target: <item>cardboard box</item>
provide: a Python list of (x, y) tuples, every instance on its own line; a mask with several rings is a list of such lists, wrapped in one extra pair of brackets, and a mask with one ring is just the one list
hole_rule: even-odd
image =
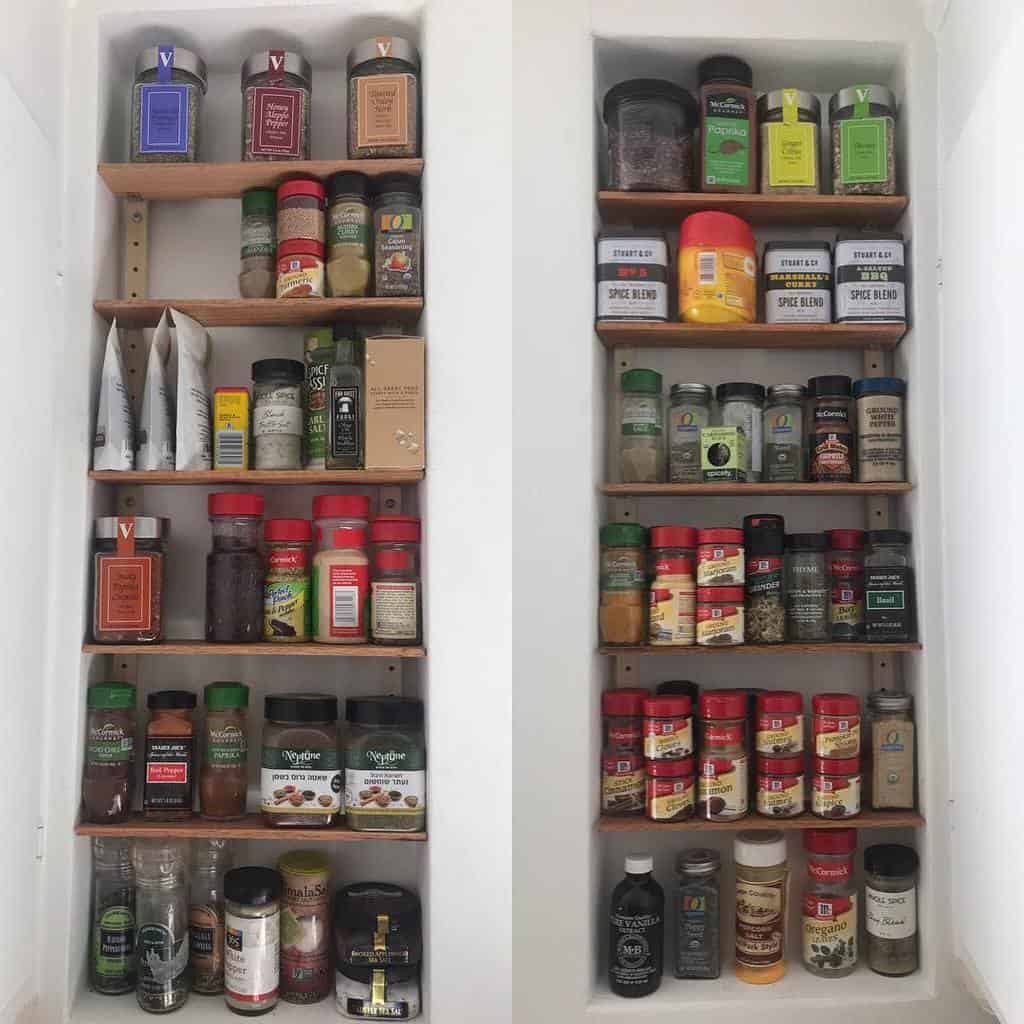
[(425, 469), (425, 340), (419, 337), (403, 336), (377, 336), (367, 338), (365, 351), (366, 429), (365, 464), (366, 469)]
[(739, 427), (708, 427), (701, 429), (701, 458), (702, 478), (705, 483), (722, 482), (746, 482), (747, 442), (744, 431)]
[(213, 469), (218, 470), (248, 470), (250, 466), (249, 440), (250, 422), (250, 396), (247, 388), (233, 387), (219, 387), (214, 390), (213, 413), (214, 446)]

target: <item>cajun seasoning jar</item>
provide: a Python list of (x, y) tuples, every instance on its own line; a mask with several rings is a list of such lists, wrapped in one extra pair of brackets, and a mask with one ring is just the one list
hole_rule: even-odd
[(864, 559), (864, 616), (865, 638), (870, 642), (910, 642), (916, 638), (916, 615), (915, 576), (908, 551), (911, 536), (908, 532), (897, 530), (876, 530), (867, 532), (868, 549)]
[(273, 642), (307, 642), (311, 635), (312, 602), (310, 553), (312, 530), (310, 522), (304, 519), (273, 519), (265, 522), (264, 537), (267, 548), (267, 568), (264, 585), (264, 639)]
[(804, 751), (803, 724), (803, 699), (800, 693), (793, 691), (760, 691), (756, 697), (755, 740), (754, 748), (758, 754), (772, 757), (799, 754)]
[(861, 807), (861, 781), (859, 756), (844, 758), (814, 757), (813, 762), (811, 809), (815, 815), (827, 818), (850, 818), (859, 814)]
[(804, 846), (807, 853), (807, 868), (809, 884), (804, 894), (802, 909), (803, 964), (810, 973), (827, 978), (840, 978), (850, 975), (856, 968), (859, 939), (857, 897), (853, 887), (853, 854), (856, 848), (856, 829), (812, 829), (804, 832)]
[(379, 36), (360, 43), (349, 52), (347, 59), (349, 108), (348, 115), (348, 155), (350, 159), (389, 157), (418, 157), (420, 150), (419, 86), (420, 59), (416, 48), (406, 39), (394, 36)]
[(419, 644), (422, 638), (421, 627), (420, 552), (421, 524), (419, 518), (408, 516), (379, 516), (371, 525), (370, 641), (379, 644)]
[(643, 688), (623, 688), (623, 689), (603, 691), (601, 701), (602, 723), (602, 749), (606, 754), (641, 753), (644, 745), (644, 701), (650, 697), (649, 691)]
[(373, 233), (368, 178), (360, 172), (337, 172), (327, 180), (328, 203), (326, 212), (327, 276), (329, 294), (333, 297), (360, 297), (369, 295), (373, 268)]
[(662, 397), (662, 376), (654, 370), (639, 368), (625, 371), (621, 376), (620, 471), (622, 483), (650, 483), (663, 482), (665, 477), (664, 420)]
[(656, 696), (643, 699), (643, 752), (647, 761), (670, 760), (690, 757), (695, 751), (692, 717), (692, 706), (690, 698), (685, 696)]
[(757, 759), (756, 802), (756, 812), (764, 816), (788, 818), (798, 816), (803, 813), (805, 805), (804, 758), (800, 755), (779, 757), (759, 755)]
[(310, 160), (310, 125), (312, 72), (310, 63), (300, 54), (279, 50), (268, 50), (253, 54), (243, 64), (241, 72), (242, 106), (242, 160)]
[(261, 780), (261, 808), (264, 824), (270, 827), (289, 827), (310, 828), (331, 826), (343, 812), (341, 797), (342, 784), (337, 729), (337, 698), (316, 693), (291, 695), (270, 695), (265, 698)]
[(838, 375), (811, 378), (808, 382), (808, 396), (811, 409), (809, 428), (810, 436), (809, 453), (809, 479), (814, 482), (852, 482), (854, 478), (855, 455), (852, 407), (852, 382), (849, 377)]
[(277, 1005), (279, 990), (280, 914), (281, 878), (277, 871), (269, 868), (252, 866), (235, 868), (227, 872), (224, 879), (225, 907), (225, 961), (224, 984), (225, 1001), (230, 1009), (251, 1016), (269, 1012)]
[(164, 821), (185, 819), (192, 816), (194, 780), (195, 746), (192, 713), (197, 703), (195, 693), (178, 690), (165, 690), (148, 694), (147, 703), (151, 715), (146, 731), (143, 812), (146, 819)]
[(700, 84), (698, 100), (700, 121), (700, 191), (722, 193), (755, 193), (759, 189), (756, 174), (757, 163), (755, 94), (752, 88), (752, 69), (746, 62), (733, 56), (717, 55), (702, 60), (697, 71)]
[(917, 904), (917, 880), (918, 856), (912, 848), (896, 844), (880, 844), (867, 848), (864, 853), (865, 881), (865, 909), (868, 965), (875, 973), (895, 977), (909, 975), (918, 969)]
[(252, 188), (242, 194), (242, 207), (239, 286), (240, 296), (248, 298), (273, 298), (276, 293), (276, 197), (274, 189), (262, 188)]
[(93, 637), (96, 643), (156, 643), (162, 640), (162, 596), (164, 577), (165, 544), (170, 522), (167, 518), (144, 516), (131, 517), (101, 516), (94, 521), (94, 584)]
[(373, 208), (375, 257), (374, 262), (374, 287), (376, 296), (414, 297), (422, 295), (423, 284), (422, 257), (423, 250), (421, 200), (418, 180), (410, 175), (394, 174), (378, 178)]
[(643, 645), (645, 634), (645, 607), (647, 592), (645, 545), (647, 533), (644, 527), (633, 523), (612, 523), (601, 527), (600, 598), (599, 620), (602, 643), (612, 645)]
[(697, 815), (705, 819), (728, 821), (744, 817), (748, 811), (749, 789), (749, 753), (747, 737), (747, 720), (748, 702), (746, 693), (726, 690), (708, 690), (701, 694), (699, 702), (701, 725)]
[(819, 165), (819, 131), (821, 119), (821, 105), (815, 94), (792, 88), (768, 91), (758, 101), (761, 167), (760, 188), (761, 193), (797, 194), (816, 194), (821, 192)]
[(696, 609), (696, 591), (695, 576), (697, 529), (685, 526), (657, 526), (650, 529), (650, 540), (653, 577), (650, 586), (650, 602), (648, 640), (652, 645), (670, 645), (689, 646), (695, 643)]
[(189, 50), (171, 45), (161, 45), (143, 50), (135, 62), (135, 77), (132, 96), (130, 160), (134, 162), (193, 162), (198, 161), (201, 103), (207, 88), (206, 67), (202, 59)]
[(248, 686), (234, 682), (215, 682), (206, 686), (204, 693), (206, 716), (204, 731), (204, 750), (199, 782), (200, 813), (203, 818), (223, 821), (243, 818), (246, 812), (247, 778), (247, 737), (246, 714), (249, 696)]
[(699, 587), (697, 591), (697, 611), (696, 644), (704, 646), (720, 646), (739, 645), (744, 643), (744, 591), (742, 587), (715, 586), (711, 587)]
[(776, 515), (749, 515), (744, 518), (743, 535), (747, 558), (745, 575), (746, 583), (745, 638), (748, 643), (782, 644), (786, 640), (783, 582), (783, 560), (785, 540), (785, 527), (783, 517)]
[(880, 85), (856, 85), (841, 90), (830, 98), (830, 108), (833, 191), (836, 195), (856, 194), (893, 195), (896, 190), (895, 155), (895, 98), (890, 89)]
[(789, 642), (824, 642), (830, 638), (829, 612), (830, 593), (826, 555), (827, 541), (825, 533), (786, 534), (785, 575), (786, 631)]
[(645, 782), (644, 759), (639, 752), (616, 752), (612, 751), (602, 754), (601, 801), (601, 813), (608, 815), (626, 815), (643, 813), (645, 805)]
[(210, 494), (208, 508), (212, 531), (212, 548), (206, 559), (206, 638), (208, 642), (229, 643), (255, 643), (263, 638), (264, 560), (260, 549), (264, 500), (262, 495), (232, 492)]
[(695, 798), (694, 761), (691, 756), (682, 759), (646, 761), (646, 816), (653, 821), (677, 822), (686, 820), (694, 816)]
[(87, 721), (86, 752), (82, 783), (82, 819), (88, 823), (113, 824), (128, 820), (133, 794), (136, 687), (129, 683), (111, 682), (91, 685), (87, 692)]
[(831, 588), (830, 608), (831, 640), (836, 641), (859, 641), (864, 639), (865, 627), (864, 598), (865, 577), (864, 560), (865, 531), (840, 529), (826, 532), (829, 546), (828, 566)]
[(697, 537), (697, 587), (718, 586), (742, 586), (745, 581), (744, 535), (742, 529), (726, 528), (699, 529)]
[(815, 756), (831, 758), (847, 758), (859, 756), (861, 747), (859, 699), (855, 695), (840, 693), (823, 693), (812, 696), (812, 718), (813, 752)]

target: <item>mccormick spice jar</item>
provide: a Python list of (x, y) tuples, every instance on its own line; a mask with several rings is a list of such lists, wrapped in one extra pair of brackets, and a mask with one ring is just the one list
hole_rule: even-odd
[(770, 817), (796, 817), (803, 813), (805, 804), (804, 759), (801, 755), (777, 757), (759, 755), (757, 760), (756, 809), (758, 813)]
[(847, 376), (835, 375), (811, 378), (807, 383), (810, 408), (809, 480), (816, 482), (852, 482), (854, 478), (854, 425), (852, 413), (852, 380)]
[(906, 273), (903, 235), (896, 233), (873, 232), (839, 235), (835, 249), (835, 318), (837, 322), (877, 322), (906, 323)]
[(813, 738), (812, 751), (815, 756), (831, 758), (848, 758), (858, 756), (861, 748), (859, 699), (855, 695), (840, 693), (823, 693), (812, 696), (812, 732)]
[(600, 231), (597, 242), (597, 321), (622, 320), (652, 322), (663, 322), (668, 320), (668, 244), (664, 234), (643, 229), (613, 228)]
[(748, 811), (749, 787), (749, 753), (747, 737), (747, 721), (748, 701), (746, 693), (726, 690), (709, 690), (701, 694), (699, 704), (701, 724), (697, 816), (711, 820), (733, 820), (744, 817)]
[(681, 224), (678, 257), (679, 320), (708, 324), (754, 322), (756, 311), (756, 248), (753, 234), (749, 225), (739, 217), (719, 211), (702, 211), (688, 216)]
[(906, 392), (906, 381), (899, 378), (879, 377), (854, 381), (852, 393), (856, 404), (857, 480), (861, 482), (901, 482), (906, 476), (905, 462), (904, 403)]
[(610, 523), (600, 529), (600, 595), (599, 624), (602, 643), (610, 645), (640, 645), (645, 641), (645, 605), (648, 600), (645, 547), (647, 532), (644, 527), (633, 523)]
[(622, 815), (637, 814), (643, 812), (645, 804), (645, 783), (644, 760), (639, 752), (609, 752), (602, 755), (601, 808), (603, 814), (612, 815)]
[(312, 602), (310, 555), (312, 528), (310, 522), (304, 519), (272, 519), (265, 522), (264, 531), (267, 553), (267, 567), (264, 585), (264, 639), (273, 642), (307, 642), (311, 636)]
[(798, 754), (804, 751), (803, 728), (803, 699), (800, 693), (793, 691), (762, 691), (756, 695), (755, 746), (756, 753), (771, 757)]
[(244, 684), (232, 682), (215, 682), (206, 686), (204, 693), (206, 712), (203, 758), (199, 781), (200, 811), (202, 817), (215, 820), (230, 820), (242, 818), (246, 812), (247, 778), (247, 735), (246, 712), (250, 693)]
[(195, 693), (178, 690), (165, 690), (151, 693), (146, 701), (151, 715), (146, 731), (143, 812), (147, 819), (165, 821), (184, 819), (192, 816), (194, 779), (195, 748), (192, 713), (197, 703)]
[(829, 545), (828, 568), (831, 585), (830, 611), (831, 637), (832, 641), (858, 641), (864, 639), (864, 550), (865, 532), (860, 530), (831, 530), (826, 533)]
[(757, 107), (760, 127), (761, 193), (816, 194), (821, 191), (818, 136), (821, 119), (820, 101), (814, 94), (793, 88), (772, 90), (760, 97)]
[(193, 162), (198, 160), (201, 102), (207, 88), (206, 64), (192, 51), (171, 45), (159, 45), (142, 51), (135, 62), (135, 77), (132, 95), (130, 161), (135, 162)]
[(651, 560), (653, 567), (653, 577), (650, 587), (650, 601), (648, 642), (653, 645), (668, 645), (689, 646), (695, 643), (696, 607), (695, 565), (696, 561), (697, 529), (685, 526), (657, 526), (650, 529)]
[(620, 476), (623, 483), (652, 483), (663, 482), (665, 478), (664, 419), (662, 395), (662, 376), (656, 371), (644, 368), (629, 369), (621, 375), (620, 436)]
[(757, 162), (755, 94), (752, 89), (752, 70), (745, 61), (732, 56), (718, 55), (703, 60), (697, 69), (700, 86), (698, 98), (701, 137), (700, 146), (700, 190), (706, 192), (754, 193), (759, 188), (756, 173)]
[(700, 529), (697, 533), (697, 587), (720, 586), (743, 586), (745, 579), (744, 535), (742, 529), (728, 528)]
[(744, 643), (744, 592), (742, 587), (699, 587), (697, 593), (697, 616), (696, 641), (698, 645), (709, 646), (739, 645)]
[(162, 598), (165, 545), (170, 519), (148, 516), (129, 517), (103, 516), (95, 519), (93, 639), (98, 643), (155, 643), (162, 640)]
[(86, 823), (113, 824), (128, 820), (133, 794), (136, 687), (129, 683), (112, 682), (95, 684), (88, 688), (86, 751), (82, 783), (82, 818)]
[(766, 243), (763, 254), (765, 317), (766, 323), (832, 323), (832, 254), (830, 242), (802, 241), (775, 241)]
[(747, 557), (745, 577), (746, 606), (745, 617), (745, 638), (747, 642), (772, 644), (785, 642), (785, 612), (783, 596), (783, 559), (785, 543), (785, 527), (783, 517), (776, 515), (750, 515), (745, 517), (743, 526), (744, 546)]
[(836, 758), (814, 757), (813, 764), (811, 811), (816, 815), (827, 818), (850, 818), (859, 814), (861, 803), (861, 781), (859, 756)]
[(276, 191), (269, 188), (252, 188), (242, 194), (242, 207), (239, 288), (240, 296), (248, 298), (272, 298), (275, 294), (276, 277), (275, 272), (276, 240)]
[(394, 36), (378, 36), (360, 43), (347, 56), (349, 106), (348, 117), (348, 155), (350, 159), (389, 157), (417, 157), (420, 152), (419, 85), (420, 58), (416, 48), (406, 39)]
[(686, 820), (694, 816), (695, 798), (694, 761), (691, 756), (676, 760), (646, 761), (646, 816), (653, 821), (677, 822)]
[(288, 853), (278, 860), (277, 869), (282, 878), (280, 968), (280, 997), (286, 1002), (304, 1004), (319, 1002), (330, 994), (333, 984), (330, 962), (330, 861), (324, 853), (302, 850)]
[(301, 298), (306, 297), (321, 298), (325, 296), (324, 279), (325, 267), (324, 260), (325, 246), (320, 242), (302, 239), (295, 239), (279, 243), (277, 251), (277, 273), (276, 298)]
[(648, 761), (673, 760), (690, 757), (695, 751), (692, 718), (692, 703), (688, 696), (656, 696), (643, 699), (643, 754)]
[(309, 160), (311, 147), (310, 126), (312, 73), (310, 64), (302, 55), (277, 49), (255, 53), (244, 62), (241, 72), (242, 104), (242, 160)]
[(804, 894), (802, 909), (802, 946), (804, 967), (811, 973), (826, 978), (839, 978), (851, 975), (857, 966), (859, 945), (857, 895), (853, 885), (853, 855), (856, 848), (856, 829), (812, 829), (804, 832), (804, 846), (807, 853), (807, 868), (809, 884)]
[(602, 749), (606, 754), (641, 753), (644, 745), (644, 700), (650, 697), (649, 691), (643, 688), (623, 688), (623, 689), (603, 691), (601, 701), (602, 723)]
[(408, 516), (378, 516), (371, 525), (370, 640), (377, 644), (418, 644), (421, 640), (420, 541), (421, 525), (419, 518)]

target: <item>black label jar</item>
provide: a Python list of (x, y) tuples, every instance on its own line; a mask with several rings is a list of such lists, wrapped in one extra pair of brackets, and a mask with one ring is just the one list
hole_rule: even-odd
[(263, 525), (264, 498), (260, 495), (243, 493), (216, 493), (209, 496), (208, 509), (212, 530), (212, 549), (206, 560), (206, 639), (211, 642), (232, 643), (256, 643), (263, 638), (264, 559), (260, 548)]
[(854, 477), (854, 429), (852, 413), (852, 380), (839, 374), (812, 378), (808, 382), (808, 394), (810, 409), (809, 480), (816, 482), (852, 482)]
[(255, 53), (244, 62), (241, 73), (242, 103), (242, 160), (308, 160), (310, 156), (310, 120), (312, 73), (310, 63), (299, 54), (276, 49)]
[(374, 275), (376, 296), (404, 296), (413, 297), (422, 295), (422, 219), (419, 187), (415, 178), (408, 175), (387, 175), (378, 180), (374, 208), (375, 248)]
[(895, 155), (895, 98), (890, 89), (880, 85), (855, 85), (841, 90), (830, 98), (830, 107), (833, 192), (837, 195), (858, 194), (893, 195), (896, 190)]
[(198, 160), (201, 101), (207, 87), (206, 65), (194, 52), (171, 45), (160, 45), (144, 50), (136, 60), (132, 100), (130, 161), (135, 162), (193, 162)]
[(379, 36), (362, 42), (350, 51), (347, 58), (349, 107), (348, 126), (348, 155), (350, 159), (386, 157), (418, 157), (420, 150), (419, 86), (419, 55), (413, 44), (404, 38), (393, 36)]
[(871, 642), (910, 642), (916, 638), (915, 592), (914, 571), (910, 564), (909, 552), (910, 534), (899, 530), (879, 530), (867, 532), (868, 549), (864, 558), (864, 619), (865, 639)]
[(782, 644), (786, 639), (783, 582), (783, 560), (785, 544), (785, 529), (783, 517), (775, 515), (751, 515), (744, 518), (743, 533), (747, 559), (745, 577), (746, 603), (745, 626), (745, 638), (748, 643)]

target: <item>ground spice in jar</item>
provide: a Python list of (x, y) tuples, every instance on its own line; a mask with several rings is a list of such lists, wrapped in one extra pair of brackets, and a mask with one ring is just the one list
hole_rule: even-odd
[(299, 239), (315, 241), (323, 245), (325, 236), (325, 213), (326, 191), (324, 186), (318, 179), (298, 178), (284, 182), (277, 190), (277, 236), (278, 244)]
[(205, 686), (204, 697), (207, 712), (204, 728), (204, 749), (199, 781), (200, 811), (202, 817), (215, 820), (232, 820), (244, 817), (246, 810), (247, 778), (247, 747), (246, 714), (249, 696), (248, 688), (244, 684), (231, 682), (216, 682)]
[(745, 551), (747, 556), (745, 578), (746, 605), (745, 614), (745, 638), (747, 642), (773, 644), (785, 642), (785, 612), (783, 596), (783, 564), (785, 529), (783, 517), (775, 515), (749, 515), (744, 518), (743, 534)]
[(412, 43), (398, 36), (378, 36), (360, 43), (347, 56), (349, 109), (348, 114), (348, 155), (350, 159), (389, 157), (417, 157), (420, 150), (419, 86), (420, 57)]
[(304, 1004), (319, 1002), (330, 994), (333, 986), (330, 964), (330, 860), (321, 852), (301, 850), (289, 853), (278, 860), (277, 869), (282, 878), (280, 970), (280, 996), (286, 1002)]
[(631, 523), (611, 523), (602, 527), (600, 533), (600, 599), (599, 620), (602, 643), (613, 645), (638, 645), (644, 643), (647, 588), (645, 549), (647, 532), (644, 527)]
[(749, 754), (747, 738), (747, 694), (725, 690), (708, 690), (700, 695), (701, 744), (700, 748), (697, 816), (711, 820), (734, 820), (747, 815), (749, 796)]
[(813, 744), (812, 751), (817, 757), (834, 758), (848, 758), (858, 756), (861, 748), (859, 699), (855, 695), (839, 693), (823, 693), (812, 696), (812, 726)]
[(833, 375), (811, 378), (808, 382), (808, 393), (811, 410), (810, 419), (809, 480), (816, 482), (852, 482), (854, 478), (854, 425), (852, 411), (852, 380), (847, 376)]
[(311, 633), (312, 604), (310, 554), (312, 531), (310, 521), (302, 519), (274, 519), (265, 521), (264, 537), (267, 547), (267, 568), (264, 586), (264, 639), (273, 642), (304, 642), (309, 640)]
[(742, 586), (745, 581), (744, 535), (742, 529), (728, 528), (713, 528), (698, 530), (697, 569), (697, 583), (698, 587), (717, 586)]
[(357, 172), (339, 172), (329, 178), (327, 184), (328, 202), (326, 216), (327, 276), (330, 295), (334, 297), (364, 296), (369, 295), (373, 269), (373, 235), (372, 216), (369, 201), (369, 181), (365, 175)]
[(758, 754), (770, 756), (789, 755), (802, 753), (804, 748), (803, 731), (803, 699), (800, 693), (793, 691), (762, 691), (756, 695), (755, 740), (755, 750)]
[(712, 393), (710, 387), (701, 383), (684, 383), (671, 386), (670, 395), (670, 404), (668, 416), (668, 444), (669, 482), (696, 483), (702, 482), (701, 430), (710, 426)]
[(690, 698), (685, 696), (656, 696), (643, 699), (643, 752), (647, 761), (664, 760), (676, 760), (691, 756), (695, 750)]
[(904, 402), (906, 393), (906, 381), (899, 378), (880, 377), (862, 379), (853, 383), (853, 395), (856, 405), (857, 439), (857, 479), (861, 482), (896, 482), (905, 480)]
[(801, 755), (780, 757), (759, 755), (757, 761), (757, 774), (756, 811), (764, 816), (788, 818), (798, 816), (805, 811), (804, 759)]
[(321, 298), (325, 296), (325, 282), (324, 246), (320, 243), (309, 240), (297, 239), (278, 244), (276, 289), (276, 298), (303, 298), (308, 297)]
[(251, 1016), (268, 1012), (277, 1005), (279, 990), (280, 910), (281, 878), (275, 870), (263, 867), (239, 867), (226, 872), (224, 881), (225, 905), (225, 1001), (230, 1010)]
[(734, 840), (736, 926), (735, 931), (735, 967), (737, 980), (754, 984), (770, 984), (782, 978), (786, 972), (785, 956), (788, 878), (786, 840), (784, 834), (778, 831), (746, 831), (738, 834)]
[(162, 640), (162, 595), (164, 578), (165, 542), (169, 529), (169, 519), (149, 516), (132, 517), (102, 516), (94, 521), (95, 551), (94, 560), (93, 639), (98, 643), (154, 643)]
[(275, 49), (252, 54), (244, 63), (241, 72), (242, 104), (242, 160), (308, 160), (310, 156), (310, 124), (312, 71), (309, 62), (299, 54)]
[(697, 587), (697, 610), (696, 643), (703, 646), (720, 646), (739, 645), (744, 643), (744, 591), (742, 587)]
[(682, 852), (677, 860), (678, 882), (675, 976), (679, 978), (712, 979), (721, 975), (721, 935), (720, 879), (721, 859), (716, 850), (697, 848)]
[(260, 470), (300, 470), (302, 461), (303, 417), (301, 391), (306, 369), (300, 361), (287, 359), (263, 359), (252, 364), (253, 394), (252, 428), (254, 456), (254, 468)]
[(374, 291), (376, 296), (413, 297), (422, 295), (423, 285), (422, 256), (423, 247), (421, 201), (418, 180), (411, 175), (395, 174), (380, 177), (377, 182), (373, 211), (374, 225)]
[(915, 795), (915, 726), (913, 718), (913, 697), (909, 694), (882, 690), (869, 693), (867, 699), (870, 727), (871, 802), (873, 809), (913, 809)]
[(334, 529), (330, 545), (319, 550), (313, 560), (313, 592), (314, 596), (312, 630), (315, 642), (342, 644), (362, 644), (368, 641), (369, 561), (366, 551), (366, 530), (360, 529)]
[(839, 978), (851, 975), (856, 968), (859, 943), (857, 895), (853, 887), (853, 853), (856, 848), (857, 836), (855, 829), (811, 829), (804, 833), (809, 884), (804, 894), (802, 912), (802, 946), (804, 967), (811, 973), (826, 978)]
[(653, 821), (679, 822), (693, 817), (695, 810), (695, 790), (694, 761), (691, 756), (679, 760), (646, 761), (646, 816)]
[(370, 633), (372, 642), (380, 644), (418, 644), (421, 640), (420, 542), (421, 526), (419, 518), (404, 516), (376, 517), (371, 527), (370, 536), (372, 548), (370, 595)]
[(833, 191), (835, 195), (856, 194), (893, 195), (896, 190), (895, 157), (895, 98), (890, 89), (880, 85), (857, 85), (840, 90), (830, 98), (830, 108)]
[(718, 55), (703, 60), (697, 69), (700, 86), (698, 99), (700, 122), (700, 190), (706, 192), (727, 192), (752, 193), (757, 191), (756, 169), (757, 165), (755, 95), (752, 89), (752, 70), (745, 61), (732, 56)]
[(268, 298), (275, 296), (276, 216), (276, 199), (274, 190), (266, 188), (253, 188), (242, 194), (242, 208), (239, 287), (241, 297), (256, 298)]
[(912, 848), (896, 844), (879, 844), (868, 848), (864, 853), (865, 881), (865, 910), (867, 941), (867, 961), (871, 971), (888, 976), (904, 976), (918, 970), (917, 881), (918, 856)]
[(621, 395), (619, 459), (621, 480), (625, 483), (650, 483), (663, 482), (666, 474), (664, 446), (664, 418), (662, 398), (662, 376), (657, 372), (643, 367), (625, 371), (620, 377)]
[(783, 194), (806, 193), (815, 194), (820, 192), (819, 153), (818, 139), (821, 116), (820, 102), (814, 94), (792, 88), (786, 88), (767, 92), (758, 101), (758, 118), (760, 126), (761, 192)]
[(644, 760), (640, 753), (612, 752), (602, 756), (601, 801), (602, 813), (611, 815), (638, 814), (644, 811), (645, 804), (645, 783)]
[(864, 562), (865, 532), (860, 530), (831, 530), (826, 533), (829, 545), (828, 569), (831, 585), (830, 609), (831, 637), (832, 641), (858, 641), (864, 639), (865, 625), (864, 596), (865, 581)]
[(128, 820), (133, 792), (136, 687), (127, 683), (110, 682), (91, 685), (87, 693), (87, 722), (86, 751), (82, 782), (82, 819), (87, 822), (110, 824)]
[(850, 818), (859, 814), (861, 806), (861, 781), (859, 756), (836, 758), (814, 757), (813, 764), (811, 811), (816, 815), (827, 818)]
[(695, 570), (697, 530), (686, 526), (656, 526), (650, 530), (650, 543), (654, 577), (651, 582), (648, 639), (652, 645), (693, 645), (696, 637), (696, 595)]
[(195, 693), (178, 690), (163, 690), (148, 695), (147, 705), (152, 713), (146, 731), (143, 806), (143, 812), (146, 819), (166, 821), (183, 819), (192, 816), (195, 751), (192, 713), (197, 703)]
[(605, 753), (639, 753), (643, 750), (644, 738), (643, 703), (650, 695), (649, 691), (643, 688), (621, 688), (623, 689), (603, 691), (601, 701), (602, 723), (602, 748)]

